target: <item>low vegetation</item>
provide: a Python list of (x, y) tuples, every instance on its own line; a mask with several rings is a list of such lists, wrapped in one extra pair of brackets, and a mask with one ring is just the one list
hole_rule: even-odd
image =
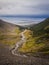
[[(6, 22), (2, 20), (0, 20), (0, 45), (2, 43), (10, 45), (10, 46), (15, 45), (15, 43), (19, 41), (20, 39), (19, 33), (22, 31), (22, 27), (20, 26), (9, 23)], [(21, 30), (20, 31), (20, 29), (21, 29)]]
[[(49, 18), (48, 18), (42, 22), (38, 24), (36, 24), (32, 26), (32, 25), (27, 27), (27, 28), (24, 28), (19, 26), (15, 26), (15, 24), (13, 27), (13, 24), (9, 26), (9, 23), (7, 28), (5, 25), (5, 22), (4, 24), (4, 28), (3, 30), (3, 25), (2, 27), (3, 23), (2, 24), (2, 26), (0, 23), (0, 43), (4, 43), (9, 45), (12, 46), (16, 44), (14, 43), (16, 43), (21, 39), (19, 33), (21, 33), (23, 29), (24, 32), (24, 29), (26, 29), (26, 32), (24, 34), (26, 39), (26, 43), (23, 44), (21, 48), (19, 48), (19, 51), (25, 53), (40, 53), (49, 54)], [(6, 24), (7, 24), (7, 23), (6, 22)], [(29, 27), (30, 28), (28, 28), (28, 27)], [(11, 29), (10, 30), (10, 28), (11, 28)]]
[(27, 40), (26, 38), (26, 43), (23, 44), (22, 48), (19, 49), (20, 52), (29, 53), (27, 52), (32, 53), (36, 53), (49, 54), (49, 18), (44, 21), (40, 23), (30, 27), (28, 32), (28, 29), (25, 33)]

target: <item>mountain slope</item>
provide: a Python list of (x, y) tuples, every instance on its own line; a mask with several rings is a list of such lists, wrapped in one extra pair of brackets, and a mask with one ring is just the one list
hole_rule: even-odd
[(18, 40), (19, 42), (20, 37), (19, 34), (23, 29), (23, 27), (21, 26), (10, 23), (6, 22), (2, 20), (0, 20), (0, 43), (3, 43), (11, 45), (15, 44)]
[(23, 27), (21, 27), (21, 26), (10, 23), (8, 23), (2, 20), (0, 20), (0, 33), (8, 33), (9, 32), (13, 33), (17, 33), (17, 31), (20, 31), (18, 30), (23, 29)]
[(45, 29), (48, 25), (49, 27), (49, 18), (46, 19), (40, 23), (38, 24), (33, 25), (35, 26), (30, 26), (30, 30), (34, 31), (35, 36), (37, 36), (41, 35), (45, 33)]
[[(37, 53), (37, 52), (41, 52), (45, 54), (49, 54), (49, 18), (46, 19), (47, 19), (37, 24), (34, 25), (30, 25), (26, 27), (22, 27), (17, 25), (10, 24), (5, 22), (4, 21), (0, 20), (0, 43), (6, 43), (7, 44), (7, 43), (13, 46), (16, 43), (21, 39), (21, 36), (18, 34), (22, 32), (22, 30), (24, 31), (24, 29), (26, 29), (26, 32), (24, 34), (26, 39), (26, 41), (21, 48), (19, 48), (19, 50), (20, 52), (28, 53), (29, 52), (29, 53)], [(5, 33), (5, 34), (2, 34), (2, 33)], [(14, 35), (12, 33), (14, 33)], [(28, 28), (28, 27), (30, 27)], [(7, 34), (9, 34), (7, 35)], [(15, 35), (15, 34), (17, 34)], [(28, 29), (29, 29), (29, 30)], [(11, 34), (12, 34), (12, 35)]]
[(28, 31), (26, 32), (27, 34), (26, 36), (28, 37), (27, 35), (29, 35), (32, 37), (25, 39), (27, 40), (25, 44), (24, 42), (24, 46), (23, 44), (22, 48), (20, 48), (20, 51), (25, 52), (29, 53), (28, 52), (32, 53), (36, 53), (40, 52), (45, 54), (49, 54), (49, 18), (45, 19), (47, 20), (42, 21), (42, 22), (37, 24), (33, 26), (30, 26), (29, 29), (31, 32), (32, 33), (28, 33)]

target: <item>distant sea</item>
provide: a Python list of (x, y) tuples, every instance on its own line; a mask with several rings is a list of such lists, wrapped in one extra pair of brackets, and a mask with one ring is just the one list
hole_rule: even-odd
[(44, 20), (46, 18), (36, 18), (25, 16), (27, 17), (23, 16), (25, 17), (21, 16), (0, 16), (0, 20), (1, 19), (7, 22), (19, 25), (26, 25), (38, 23)]

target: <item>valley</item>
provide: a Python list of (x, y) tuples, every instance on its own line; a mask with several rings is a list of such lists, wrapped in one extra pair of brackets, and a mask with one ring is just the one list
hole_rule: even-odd
[(49, 18), (48, 18), (43, 21), (37, 24), (33, 25), (29, 25), (25, 27), (9, 23), (6, 22), (2, 20), (0, 20), (0, 65), (49, 65)]

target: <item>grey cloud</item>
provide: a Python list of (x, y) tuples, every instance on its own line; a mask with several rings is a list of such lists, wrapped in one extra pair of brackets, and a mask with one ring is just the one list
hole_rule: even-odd
[(22, 0), (24, 1), (20, 0), (22, 1), (18, 0), (11, 0), (13, 1), (9, 0), (3, 0), (5, 1), (1, 0), (0, 1), (0, 14), (5, 14), (3, 15), (10, 14), (48, 14), (49, 12), (49, 0)]

